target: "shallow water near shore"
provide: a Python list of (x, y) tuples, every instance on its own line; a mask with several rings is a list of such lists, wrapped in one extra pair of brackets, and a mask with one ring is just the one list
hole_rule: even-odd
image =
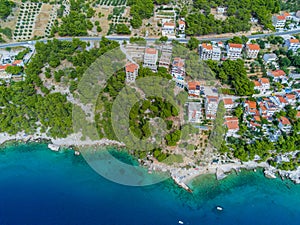
[[(218, 182), (213, 175), (202, 176), (192, 181), (190, 185), (194, 191), (192, 194), (176, 186), (171, 179), (154, 185), (142, 187), (131, 187), (117, 184), (107, 180), (92, 170), (81, 156), (74, 156), (72, 151), (53, 152), (48, 149), (46, 144), (35, 144), (26, 144), (10, 145), (0, 150), (0, 224), (82, 224), (129, 225), (178, 224), (178, 219), (188, 224), (299, 224), (300, 214), (300, 185), (295, 185), (288, 180), (282, 181), (278, 179), (271, 180), (264, 177), (261, 171), (243, 171), (237, 175), (233, 174)], [(218, 205), (223, 207), (223, 211), (215, 210)], [(127, 156), (122, 153), (121, 157), (126, 161)]]

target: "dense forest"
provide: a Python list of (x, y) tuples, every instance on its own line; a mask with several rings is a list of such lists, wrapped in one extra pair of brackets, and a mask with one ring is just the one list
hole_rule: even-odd
[[(212, 33), (218, 33), (216, 34), (233, 32), (234, 33), (240, 31), (249, 31), (251, 26), (250, 22), (250, 18), (254, 17), (258, 18), (259, 22), (263, 25), (265, 29), (273, 29), (271, 18), (271, 14), (274, 13), (279, 12), (280, 8), (278, 0), (242, 0), (244, 1), (236, 0), (216, 0), (212, 1), (202, 0), (195, 0), (193, 5), (195, 9), (186, 17), (187, 24), (187, 28), (186, 33), (189, 35), (202, 35)], [(219, 6), (227, 7), (226, 17), (227, 17), (224, 21), (215, 19), (213, 15), (210, 12), (211, 8)]]
[(281, 10), (285, 10), (291, 12), (298, 12), (296, 11), (300, 10), (300, 4), (299, 0), (280, 0), (280, 4)]
[(130, 14), (132, 17), (132, 18), (130, 22), (132, 27), (136, 29), (140, 27), (142, 25), (142, 21), (143, 19), (147, 19), (153, 16), (154, 6), (154, 5), (152, 0), (128, 0), (127, 4), (132, 7), (130, 9)]
[[(59, 36), (87, 36), (88, 30), (92, 30), (93, 26), (92, 22), (88, 19), (90, 18), (95, 14), (95, 10), (87, 3), (83, 0), (74, 0), (70, 1), (70, 14), (66, 16), (61, 18), (61, 23), (56, 22), (51, 31), (51, 36), (55, 36), (53, 35), (58, 32)], [(99, 30), (102, 28), (98, 25), (97, 28)]]
[(72, 105), (67, 101), (66, 96), (57, 93), (49, 94), (43, 97), (42, 95), (37, 94), (34, 85), (23, 82), (16, 82), (18, 83), (13, 83), (9, 86), (4, 85), (0, 86), (0, 104), (1, 108), (0, 119), (0, 131), (9, 133), (10, 134), (15, 134), (20, 131), (24, 131), (28, 134), (34, 133), (39, 126), (41, 131), (44, 132), (53, 137), (64, 137), (72, 132), (72, 122), (71, 113)]
[(233, 89), (235, 94), (242, 96), (249, 96), (253, 94), (254, 94), (254, 86), (253, 82), (248, 79), (246, 70), (244, 65), (244, 61), (240, 59), (234, 61), (230, 60), (227, 60), (220, 65), (215, 61), (209, 60), (205, 63), (210, 67), (212, 71), (216, 73), (216, 76), (222, 83), (231, 85)]
[(15, 3), (13, 1), (5, 0), (0, 0), (0, 19), (5, 19), (9, 16), (12, 11), (12, 8), (15, 7)]
[[(85, 51), (86, 43), (74, 38), (72, 42), (55, 40), (44, 43), (39, 41), (36, 45), (36, 53), (26, 68), (26, 80), (20, 82), (8, 84), (3, 84), (0, 88), (0, 105), (1, 109), (0, 120), (0, 132), (6, 132), (10, 134), (14, 134), (22, 130), (29, 134), (34, 133), (39, 126), (42, 132), (46, 133), (52, 137), (64, 137), (73, 132), (72, 121), (72, 104), (68, 102), (66, 96), (59, 93), (53, 93), (43, 85), (40, 75), (43, 71), (45, 66), (48, 65), (45, 70), (45, 74), (47, 78), (53, 77), (56, 82), (60, 82), (62, 78), (70, 79), (70, 91), (75, 91), (78, 83), (83, 74), (89, 65), (99, 57), (110, 49), (117, 47), (118, 43), (103, 38), (99, 44), (99, 48), (95, 48), (90, 51)], [(56, 71), (56, 69), (65, 58), (75, 66), (71, 71), (67, 67), (67, 70), (60, 70)], [(18, 73), (21, 68), (17, 67), (9, 68), (8, 66), (8, 70), (15, 69), (19, 71), (9, 71), (13, 73)], [(18, 55), (19, 58), (28, 51), (28, 48)], [(42, 91), (39, 95), (37, 90)]]

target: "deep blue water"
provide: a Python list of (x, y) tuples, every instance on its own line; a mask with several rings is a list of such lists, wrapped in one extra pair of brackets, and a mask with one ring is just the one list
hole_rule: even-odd
[[(161, 224), (166, 225), (178, 224), (178, 220), (182, 220), (186, 224), (195, 224), (199, 225), (206, 224), (265, 224), (300, 224), (300, 186), (295, 185), (289, 181), (283, 181), (279, 179), (271, 180), (264, 178), (261, 172), (242, 172), (238, 175), (233, 174), (221, 181), (216, 181), (213, 176), (202, 176), (191, 184), (194, 190), (193, 195), (179, 188), (170, 179), (155, 185), (143, 187), (130, 187), (117, 184), (104, 179), (91, 169), (81, 156), (74, 156), (72, 151), (50, 152), (44, 144), (33, 144), (23, 145), (9, 146), (0, 150), (0, 224), (52, 224), (89, 224), (122, 225), (157, 225)], [(225, 210), (219, 213), (214, 209), (217, 205), (221, 205)]]

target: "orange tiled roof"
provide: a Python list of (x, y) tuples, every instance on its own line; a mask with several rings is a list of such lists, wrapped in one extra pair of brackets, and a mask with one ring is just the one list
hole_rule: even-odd
[(286, 17), (281, 15), (280, 15), (276, 17), (278, 18), (276, 19), (281, 20), (286, 20)]
[(286, 75), (284, 71), (282, 70), (274, 70), (276, 71), (271, 71), (271, 73), (274, 77), (278, 77)]
[(289, 119), (283, 116), (280, 117), (280, 122), (284, 125), (290, 125), (291, 124), (289, 120), (287, 120)]
[(251, 122), (250, 121), (250, 125), (253, 126), (257, 127), (261, 127), (261, 125), (257, 123)]
[(212, 50), (213, 48), (214, 47), (210, 44), (204, 43), (202, 43), (202, 47), (208, 50)]
[(171, 22), (166, 22), (162, 25), (167, 26), (171, 26), (175, 27), (175, 24)]
[(287, 101), (281, 96), (275, 96), (278, 97), (279, 101), (282, 103), (287, 103)]
[(145, 53), (150, 54), (156, 54), (157, 52), (157, 50), (153, 48), (146, 48)]
[(261, 121), (260, 116), (254, 116), (255, 121)]
[(289, 99), (296, 99), (296, 95), (292, 94), (286, 94), (286, 97)]
[(299, 43), (299, 40), (297, 39), (290, 39), (290, 43)]
[(11, 64), (20, 64), (24, 61), (21, 60), (16, 60)]
[(229, 47), (234, 48), (241, 48), (244, 46), (241, 44), (229, 43)]
[(200, 82), (198, 81), (190, 81), (192, 82), (188, 82), (188, 89), (191, 90), (196, 90), (196, 87), (199, 86), (200, 86)]
[(261, 86), (261, 83), (258, 81), (253, 81), (254, 85), (257, 87)]
[(267, 109), (263, 103), (260, 103), (260, 108), (262, 111), (266, 111)]
[(269, 79), (267, 78), (260, 78), (261, 83), (266, 84), (270, 83)]
[(6, 70), (7, 67), (12, 65), (10, 64), (6, 64), (4, 65), (0, 65), (0, 70)]
[(251, 50), (260, 50), (260, 46), (257, 44), (247, 44), (248, 48)]
[(223, 101), (225, 105), (232, 105), (233, 104), (233, 100), (230, 98), (224, 98)]
[(174, 58), (173, 65), (173, 66), (180, 67), (184, 67), (184, 63), (183, 59), (176, 57), (178, 58)]
[(281, 15), (285, 17), (290, 16), (290, 14), (291, 13), (286, 12)]
[(246, 103), (247, 104), (248, 104), (250, 108), (256, 108), (257, 103), (255, 101), (251, 101), (247, 100)]
[(185, 21), (181, 20), (180, 19), (178, 23), (181, 25), (185, 25)]
[(239, 125), (238, 118), (236, 117), (228, 117), (230, 118), (225, 118), (226, 122), (225, 120), (225, 123), (229, 130), (234, 130), (239, 129)]
[(297, 111), (296, 117), (299, 118), (300, 116), (300, 111)]
[(133, 73), (138, 67), (139, 66), (133, 63), (128, 63), (126, 66), (126, 72), (130, 72)]

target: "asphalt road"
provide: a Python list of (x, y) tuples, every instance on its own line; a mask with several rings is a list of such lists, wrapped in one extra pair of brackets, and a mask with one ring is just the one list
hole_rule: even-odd
[[(296, 30), (287, 31), (270, 33), (268, 34), (259, 34), (246, 36), (250, 39), (262, 38), (265, 37), (273, 35), (277, 36), (284, 35), (288, 35), (300, 33), (300, 29), (296, 29)], [(52, 40), (50, 39), (42, 39), (40, 40), (19, 42), (9, 43), (0, 44), (0, 48), (13, 47), (29, 45), (34, 45), (37, 41), (42, 42), (47, 42), (47, 40)], [(106, 36), (107, 39), (118, 41), (129, 41), (130, 36)], [(83, 41), (100, 41), (102, 37), (98, 36), (99, 37), (76, 37)], [(228, 37), (220, 38), (204, 38), (198, 37), (198, 39), (202, 41), (206, 40), (215, 41), (224, 41), (229, 39)], [(187, 43), (189, 39), (190, 38), (174, 38), (178, 41), (182, 43)], [(70, 41), (75, 37), (61, 37), (56, 39), (60, 40), (65, 40)], [(149, 42), (153, 42), (159, 39), (160, 38), (144, 38)], [(173, 39), (168, 39), (171, 40)]]

